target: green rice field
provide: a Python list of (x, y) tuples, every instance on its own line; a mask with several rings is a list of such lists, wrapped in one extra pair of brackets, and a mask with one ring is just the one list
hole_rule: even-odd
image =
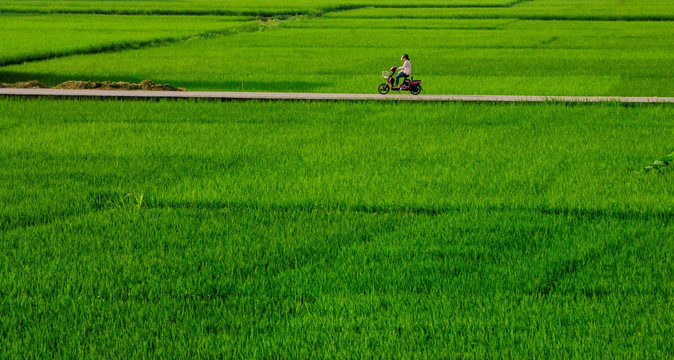
[[(669, 359), (674, 352), (674, 191), (671, 165), (645, 172), (645, 167), (673, 152), (672, 104), (459, 103), (298, 101), (114, 100), (0, 97), (0, 359), (426, 358), (433, 359)], [(34, 80), (53, 86), (67, 80), (136, 82), (147, 79), (192, 90), (374, 93), (386, 68), (401, 65), (400, 54), (410, 53), (415, 78), (423, 79), (424, 94), (674, 96), (674, 5), (662, 0), (465, 0), (381, 1), (377, 0), (109, 1), (6, 1), (0, 5), (0, 84)]]
[[(36, 79), (52, 86), (72, 79), (141, 81), (147, 78), (192, 90), (324, 92), (371, 93), (382, 81), (381, 72), (398, 63), (403, 50), (411, 54), (415, 75), (422, 79), (425, 92), (434, 94), (582, 95), (629, 96), (674, 96), (674, 65), (674, 22), (624, 21), (586, 21), (410, 19), (403, 22), (412, 29), (399, 29), (396, 21), (384, 19), (320, 19), (293, 19), (276, 24), (272, 31), (242, 31), (224, 36), (211, 36), (157, 46), (110, 53), (106, 52), (54, 58), (49, 60), (4, 67), (0, 77), (10, 82)], [(244, 26), (235, 21), (218, 25), (222, 28)], [(401, 41), (407, 44), (403, 49), (389, 44)]]
[(236, 29), (258, 24), (250, 18), (231, 17), (201, 16), (197, 18), (193, 16), (130, 16), (108, 15), (72, 15), (68, 14), (50, 15), (36, 15), (15, 14), (0, 17), (0, 35), (4, 40), (0, 44), (0, 65), (86, 53), (109, 51), (182, 40), (198, 36), (204, 36), (227, 33)]

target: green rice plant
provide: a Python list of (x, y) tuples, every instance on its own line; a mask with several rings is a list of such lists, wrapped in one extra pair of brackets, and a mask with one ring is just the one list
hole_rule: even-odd
[(142, 193), (138, 195), (132, 193), (125, 195), (125, 198), (129, 198), (133, 203), (133, 207), (137, 209), (139, 209), (143, 206), (144, 194), (142, 194)]

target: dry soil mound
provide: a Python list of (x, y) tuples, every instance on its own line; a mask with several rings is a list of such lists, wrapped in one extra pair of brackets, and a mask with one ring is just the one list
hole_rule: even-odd
[(144, 80), (139, 84), (124, 82), (112, 82), (108, 81), (102, 82), (72, 81), (67, 81), (54, 87), (57, 89), (86, 89), (109, 90), (140, 90), (163, 91), (186, 91), (182, 88), (177, 88), (167, 84), (157, 84), (149, 80)]
[(33, 80), (33, 81), (22, 82), (18, 82), (13, 84), (5, 83), (0, 83), (0, 88), (21, 88), (25, 89), (36, 88), (48, 88), (47, 86), (37, 81)]
[[(109, 90), (140, 90), (163, 91), (186, 91), (182, 88), (177, 88), (167, 84), (157, 84), (149, 80), (145, 80), (138, 84), (126, 82), (112, 82), (108, 81), (102, 82), (72, 81), (66, 81), (54, 87), (56, 89), (86, 89)], [(4, 83), (0, 83), (0, 88), (47, 88), (49, 87), (37, 81), (28, 81), (26, 82), (19, 82), (12, 84)]]

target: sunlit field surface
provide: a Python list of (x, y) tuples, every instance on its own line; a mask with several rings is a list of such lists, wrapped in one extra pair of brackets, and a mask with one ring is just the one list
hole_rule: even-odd
[(413, 76), (423, 80), (424, 93), (432, 94), (590, 95), (637, 96), (673, 96), (674, 42), (674, 22), (651, 22), (472, 20), (406, 20), (407, 29), (396, 29), (396, 23), (389, 20), (321, 19), (289, 21), (277, 29), (190, 41), (137, 50), (69, 57), (5, 68), (3, 76), (9, 80), (38, 79), (50, 85), (73, 79), (139, 81), (147, 78), (195, 90), (331, 92), (372, 93), (383, 80), (380, 73), (392, 66), (399, 66), (402, 52), (409, 53), (413, 63)]
[(671, 221), (674, 198), (668, 173), (643, 173), (641, 166), (670, 147), (672, 107), (512, 105), (313, 103), (229, 103), (3, 100), (0, 109), (2, 176), (0, 303), (4, 333), (0, 346), (2, 358), (25, 354), (89, 357), (169, 357), (231, 355), (246, 357), (347, 355), (447, 356), (487, 357), (497, 352), (509, 357), (585, 358), (606, 352), (618, 357), (644, 356), (662, 358), (672, 351), (672, 293), (674, 236)]
[[(674, 110), (672, 105), (423, 103), (407, 102), (58, 100), (0, 97), (0, 359), (349, 358), (669, 359), (674, 351), (674, 226), (673, 168), (655, 159), (671, 159)], [(414, 78), (423, 80), (423, 94), (674, 96), (674, 2), (667, 0), (431, 0), (57, 1), (7, 0), (0, 3), (0, 83), (37, 80), (51, 87), (67, 80), (139, 82), (146, 79), (194, 90), (375, 93), (383, 70), (402, 65), (401, 54), (410, 53)]]
[[(401, 53), (411, 54), (414, 77), (423, 81), (424, 94), (574, 95), (581, 96), (673, 96), (674, 82), (674, 22), (664, 19), (674, 13), (674, 5), (660, 1), (645, 2), (601, 0), (589, 1), (561, 0), (556, 2), (536, 0), (498, 6), (487, 1), (463, 7), (456, 2), (419, 4), (403, 9), (399, 4), (366, 4), (329, 11), (318, 17), (303, 16), (271, 20), (262, 17), (257, 25), (244, 18), (205, 16), (144, 16), (122, 16), (78, 14), (6, 15), (0, 19), (8, 25), (3, 31), (10, 40), (3, 43), (3, 58), (13, 63), (38, 58), (44, 61), (2, 67), (0, 82), (37, 80), (51, 86), (70, 80), (104, 81), (141, 81), (146, 79), (194, 90), (318, 92), (372, 93), (383, 80), (381, 72), (399, 63)], [(84, 6), (123, 8), (149, 6), (148, 2), (62, 1), (59, 6), (75, 7)], [(209, 2), (202, 5), (233, 8), (266, 4), (274, 8), (282, 2)], [(172, 1), (155, 4), (167, 7), (193, 5), (197, 10), (202, 2)], [(34, 26), (37, 20), (54, 29), (45, 36), (45, 26)], [(127, 32), (108, 31), (125, 23)], [(665, 21), (650, 21), (656, 14)], [(34, 5), (42, 2), (26, 2), (25, 6)], [(52, 52), (55, 59), (47, 59)]]
[(237, 28), (245, 28), (257, 23), (250, 18), (241, 17), (203, 16), (198, 17), (188, 16), (126, 16), (104, 15), (42, 15), (11, 14), (0, 17), (0, 65), (47, 58), (51, 56), (63, 56), (102, 50), (118, 50), (170, 40), (178, 41), (197, 35), (228, 33)]

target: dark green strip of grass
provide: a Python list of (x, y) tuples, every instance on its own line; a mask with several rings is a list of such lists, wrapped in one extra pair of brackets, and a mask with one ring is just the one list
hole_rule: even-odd
[[(319, 13), (318, 11), (285, 10), (271, 11), (248, 11), (226, 10), (219, 10), (215, 9), (203, 10), (196, 9), (190, 10), (166, 10), (154, 9), (150, 10), (122, 9), (69, 9), (65, 8), (61, 9), (57, 8), (41, 9), (5, 8), (2, 12), (24, 14), (80, 14), (103, 15), (161, 15), (168, 16), (172, 15), (181, 16), (247, 16), (269, 18), (275, 17), (309, 15), (315, 15)], [(343, 10), (350, 10), (363, 8), (359, 6), (357, 7), (351, 7)]]
[[(449, 19), (495, 20), (502, 19), (525, 20), (556, 21), (674, 21), (674, 16), (670, 15), (613, 15), (609, 14), (595, 15), (588, 14), (578, 15), (557, 15), (535, 14), (517, 15), (519, 14), (463, 14), (441, 15), (417, 15), (401, 13), (394, 16), (396, 17), (381, 17), (365, 15), (361, 16), (351, 16), (348, 18), (362, 19), (373, 18), (380, 19), (384, 18), (397, 19)], [(387, 8), (385, 7), (377, 6), (374, 8)]]
[(408, 8), (506, 8), (514, 6), (518, 4), (533, 0), (515, 0), (508, 4), (483, 4), (485, 5), (471, 4), (440, 5), (434, 4), (427, 5), (421, 4), (395, 5), (365, 4), (351, 5), (342, 5), (331, 7), (326, 7), (315, 10), (273, 10), (269, 11), (257, 10), (252, 11), (242, 10), (209, 9), (171, 10), (153, 9), (149, 10), (137, 9), (83, 9), (51, 8), (43, 9), (33, 8), (29, 9), (16, 7), (9, 7), (1, 9), (4, 12), (30, 14), (88, 14), (111, 15), (186, 15), (197, 16), (201, 15), (236, 16), (275, 17), (284, 16), (314, 16), (326, 13), (354, 10), (371, 7), (403, 9)]

